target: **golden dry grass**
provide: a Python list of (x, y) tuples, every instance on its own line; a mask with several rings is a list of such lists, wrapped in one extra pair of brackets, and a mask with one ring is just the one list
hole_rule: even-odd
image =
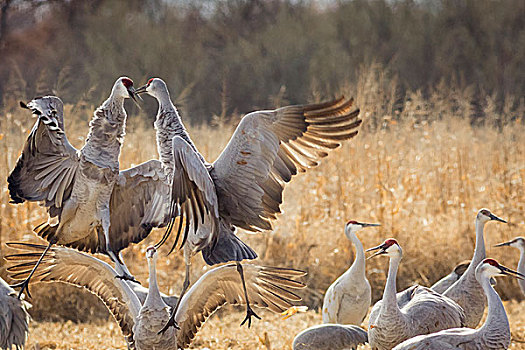
[[(190, 348), (195, 349), (268, 350), (275, 349), (292, 350), (291, 345), (296, 334), (309, 327), (321, 323), (321, 315), (313, 311), (296, 315), (289, 319), (284, 320), (278, 315), (263, 311), (259, 312), (263, 319), (254, 323), (250, 329), (245, 327), (239, 328), (239, 322), (244, 318), (244, 314), (237, 309), (228, 308), (222, 312), (215, 315), (207, 321)], [(88, 323), (58, 322), (33, 322), (31, 328), (28, 349), (98, 349), (105, 348), (126, 349), (126, 345), (117, 324), (112, 320)], [(524, 302), (504, 302), (512, 327), (512, 342), (509, 349), (525, 349), (525, 321), (523, 315)], [(360, 350), (371, 349), (368, 345), (358, 347)]]
[[(457, 262), (471, 257), (474, 240), (474, 217), (479, 208), (488, 207), (497, 215), (509, 220), (509, 225), (489, 223), (486, 228), (487, 254), (508, 266), (516, 266), (518, 251), (493, 248), (493, 244), (524, 234), (525, 206), (525, 151), (523, 115), (495, 114), (484, 125), (473, 127), (469, 121), (468, 98), (452, 91), (449, 101), (437, 92), (426, 100), (415, 92), (403, 107), (403, 112), (392, 116), (384, 112), (394, 98), (370, 82), (370, 77), (364, 76), (358, 84), (356, 95), (365, 122), (359, 135), (329, 156), (319, 167), (295, 178), (285, 191), (283, 213), (276, 222), (274, 231), (254, 235), (239, 233), (259, 254), (258, 263), (303, 269), (309, 273), (305, 280), (309, 287), (302, 292), (305, 303), (314, 309), (319, 308), (325, 288), (346, 269), (353, 258), (352, 248), (342, 232), (344, 223), (350, 219), (382, 223), (381, 228), (365, 230), (359, 235), (365, 247), (376, 245), (388, 237), (396, 237), (403, 247), (405, 255), (399, 273), (398, 288), (402, 289), (413, 283), (430, 284), (449, 272)], [(34, 316), (30, 344), (52, 349), (126, 348), (117, 326), (94, 298), (86, 298), (84, 292), (54, 285), (33, 288)], [(196, 339), (195, 348), (234, 349), (288, 349), (295, 333), (321, 321), (320, 315), (312, 311), (284, 321), (268, 313), (249, 330), (237, 328), (243, 314), (223, 312), (211, 318)], [(9, 205), (5, 181), (0, 192), (0, 241), (18, 240), (39, 241), (30, 230), (47, 217), (37, 204)], [(0, 121), (0, 178), (5, 179), (15, 163), (26, 136), (34, 121), (25, 110), (2, 114)], [(122, 169), (156, 156), (154, 132), (151, 123), (131, 114), (121, 157)], [(216, 158), (234, 130), (233, 124), (220, 122), (213, 126), (189, 127), (190, 132), (199, 149), (210, 161)], [(500, 278), (497, 289), (506, 301), (513, 334), (518, 339), (525, 339), (523, 304), (513, 300), (521, 297), (515, 280)], [(68, 106), (65, 111), (67, 131), (71, 143), (80, 148), (86, 135), (92, 106)], [(176, 253), (161, 259), (159, 279), (163, 291), (176, 294), (181, 286), (183, 271), (181, 255)], [(124, 258), (137, 278), (147, 284), (147, 271), (144, 256), (145, 247), (159, 238), (161, 232), (157, 231), (142, 243), (127, 250)], [(375, 300), (381, 296), (388, 261), (379, 258), (368, 262), (367, 269)], [(201, 257), (195, 257), (193, 272), (194, 281), (204, 268)], [(87, 323), (62, 322), (64, 317)], [(515, 344), (511, 349), (525, 349), (524, 344)], [(266, 331), (270, 346), (263, 345)], [(68, 302), (65, 307), (56, 306), (64, 300)], [(0, 253), (7, 254), (2, 244)]]

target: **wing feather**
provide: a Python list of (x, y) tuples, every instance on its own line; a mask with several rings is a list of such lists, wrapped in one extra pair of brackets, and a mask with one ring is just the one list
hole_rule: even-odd
[(114, 186), (110, 202), (111, 223), (110, 228), (110, 243), (113, 249), (117, 252), (127, 247), (132, 243), (137, 243), (141, 241), (156, 227), (165, 227), (169, 222), (170, 186), (160, 160), (150, 160), (131, 168), (120, 172), (118, 180)]
[(232, 224), (253, 231), (271, 229), (271, 221), (279, 211), (279, 206), (282, 202), (282, 194), (285, 185), (296, 174), (318, 165), (320, 159), (328, 156), (329, 151), (340, 146), (340, 142), (354, 137), (361, 122), (358, 109), (354, 109), (353, 100), (342, 97), (333, 101), (316, 104), (283, 107), (272, 111), (260, 111), (247, 114), (241, 121), (228, 144), (218, 159), (214, 162), (211, 174), (215, 181), (221, 210), (225, 215), (230, 217)]
[[(205, 320), (224, 304), (241, 305), (246, 303), (240, 277), (235, 264), (228, 264), (210, 270), (197, 281), (184, 296), (175, 318), (180, 328), (177, 339), (177, 347), (184, 348), (189, 345)], [(281, 312), (292, 306), (292, 302), (298, 301), (302, 299), (288, 289), (295, 289), (304, 288), (305, 284), (292, 279), (306, 274), (297, 270), (280, 268), (262, 267), (250, 264), (243, 264), (244, 275), (250, 304), (269, 309), (274, 312)]]
[(171, 250), (177, 245), (182, 226), (185, 226), (181, 247), (185, 243), (190, 232), (190, 225), (192, 234), (198, 231), (199, 225), (205, 224), (205, 216), (209, 217), (212, 224), (210, 236), (207, 240), (201, 240), (203, 246), (196, 249), (201, 249), (206, 242), (210, 242), (216, 239), (218, 234), (218, 220), (219, 216), (217, 196), (215, 186), (206, 166), (193, 148), (181, 136), (176, 136), (172, 139), (174, 170), (171, 191), (171, 211), (170, 216), (172, 221), (157, 246), (163, 244), (171, 234), (175, 218), (174, 212), (175, 208), (179, 208), (178, 233)]
[(63, 130), (63, 108), (62, 101), (56, 97), (48, 96), (32, 100), (28, 105), (38, 119), (28, 137), (15, 167), (8, 177), (8, 187), (12, 203), (21, 203), (25, 201), (42, 201), (52, 217), (60, 215), (64, 201), (69, 198), (79, 164), (79, 158), (76, 150), (69, 142)]
[[(33, 281), (48, 282), (62, 282), (85, 288), (101, 299), (117, 321), (125, 337), (131, 340), (133, 336), (132, 330), (134, 325), (134, 321), (138, 315), (141, 305), (138, 299), (126, 282), (116, 278), (117, 274), (113, 268), (101, 260), (69, 248), (61, 247), (52, 247), (44, 258), (39, 268), (33, 277)], [(6, 243), (10, 247), (23, 252), (6, 256), (5, 259), (13, 263), (7, 269), (9, 276), (16, 280), (25, 279), (33, 268), (42, 252), (46, 247), (42, 245), (19, 243)]]

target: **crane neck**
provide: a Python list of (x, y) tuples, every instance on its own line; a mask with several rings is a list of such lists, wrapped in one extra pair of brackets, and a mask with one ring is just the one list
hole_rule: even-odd
[(118, 160), (120, 153), (121, 146), (124, 140), (127, 114), (124, 108), (124, 98), (117, 95), (112, 91), (110, 97), (99, 107), (95, 110), (93, 119), (90, 122), (90, 127), (86, 142), (82, 149), (82, 153), (85, 158), (92, 163), (104, 168), (109, 168), (115, 171), (119, 171), (119, 164)]
[[(517, 271), (523, 274), (525, 274), (525, 246), (519, 246), (520, 254), (520, 258), (518, 264)], [(518, 282), (523, 293), (524, 295), (525, 293), (525, 280), (523, 280), (519, 279)]]
[(388, 276), (387, 278), (383, 296), (382, 312), (386, 312), (393, 313), (391, 312), (400, 313), (399, 307), (397, 303), (397, 292), (396, 281), (398, 268), (402, 257), (390, 257)]
[(157, 116), (154, 126), (156, 130), (156, 134), (157, 146), (160, 159), (163, 165), (167, 169), (167, 173), (171, 176), (174, 167), (173, 160), (172, 140), (175, 136), (179, 136), (186, 141), (205, 164), (205, 160), (199, 152), (191, 139), (189, 134), (184, 126), (177, 110), (170, 99), (168, 91), (165, 91), (156, 95), (159, 105)]
[(149, 275), (149, 285), (148, 294), (145, 301), (144, 305), (147, 306), (161, 305), (164, 304), (161, 297), (160, 292), (158, 288), (156, 268), (156, 264), (154, 259), (148, 259)]
[(488, 301), (488, 312), (486, 321), (479, 330), (480, 333), (497, 334), (500, 336), (507, 333), (510, 344), (510, 326), (502, 301), (497, 293), (490, 283), (490, 277), (482, 275), (478, 280), (483, 289)]
[(481, 262), (486, 258), (486, 253), (484, 237), (484, 227), (485, 223), (479, 220), (476, 220), (475, 225), (476, 236), (474, 254), (472, 259), (467, 269), (463, 275), (460, 279), (471, 278), (475, 278), (475, 272), (476, 268), (479, 264)]
[(476, 232), (476, 238), (474, 254), (472, 261), (469, 267), (471, 266), (475, 269), (479, 264), (482, 261), (486, 258), (486, 254), (484, 236), (484, 229), (485, 223), (478, 220), (476, 220), (475, 228)]
[(349, 270), (360, 275), (365, 279), (365, 254), (364, 249), (362, 244), (358, 238), (354, 230), (350, 229), (347, 233), (347, 238), (348, 236), (353, 244), (354, 244), (356, 252), (355, 259), (351, 266)]

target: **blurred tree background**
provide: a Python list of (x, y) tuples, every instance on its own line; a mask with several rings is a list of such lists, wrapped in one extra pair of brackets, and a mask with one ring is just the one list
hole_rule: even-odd
[[(111, 84), (119, 75), (127, 75), (135, 80), (137, 86), (155, 75), (166, 80), (173, 95), (183, 97), (184, 110), (193, 122), (209, 121), (214, 115), (224, 116), (273, 106), (280, 103), (298, 103), (333, 96), (338, 92), (352, 90), (361, 70), (375, 64), (388, 71), (401, 101), (408, 90), (428, 94), (437, 86), (474, 90), (472, 96), (491, 96), (496, 108), (504, 108), (506, 96), (513, 96), (513, 104), (522, 104), (525, 91), (525, 1), (521, 0), (411, 0), (340, 1), (262, 0), (181, 1), (159, 0), (0, 0), (0, 109), (14, 108), (14, 101), (42, 94), (56, 93), (68, 103), (99, 104), (107, 95)], [(473, 109), (483, 101), (472, 101)]]

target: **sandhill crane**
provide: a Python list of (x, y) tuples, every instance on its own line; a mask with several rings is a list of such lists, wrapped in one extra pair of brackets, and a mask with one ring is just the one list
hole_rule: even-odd
[[(236, 305), (245, 303), (246, 299), (242, 289), (241, 280), (235, 264), (224, 265), (210, 270), (200, 278), (188, 291), (181, 300), (175, 319), (180, 329), (170, 328), (164, 333), (157, 332), (170, 318), (170, 310), (162, 298), (157, 285), (156, 268), (157, 250), (153, 247), (148, 247), (146, 253), (149, 269), (149, 291), (143, 305), (126, 281), (114, 278), (119, 275), (111, 266), (96, 258), (66, 247), (52, 247), (47, 256), (43, 259), (39, 274), (34, 276), (37, 281), (48, 282), (59, 281), (83, 287), (96, 295), (102, 300), (119, 324), (123, 333), (131, 347), (138, 349), (174, 350), (188, 346), (194, 338), (198, 330), (210, 315), (226, 303)], [(247, 292), (252, 304), (276, 312), (281, 312), (292, 306), (291, 302), (299, 301), (300, 297), (289, 290), (303, 288), (304, 284), (293, 279), (306, 274), (301, 271), (291, 269), (257, 266), (246, 263), (243, 267)], [(26, 277), (39, 254), (46, 246), (21, 243), (7, 243), (10, 247), (20, 249), (22, 253), (7, 255), (6, 260), (18, 262), (7, 269), (13, 279)]]
[[(508, 242), (501, 243), (496, 245), (496, 247), (509, 246), (516, 248), (520, 250), (520, 257), (517, 268), (518, 272), (525, 275), (525, 237), (517, 237), (512, 240)], [(519, 286), (523, 294), (525, 295), (525, 280), (521, 279), (518, 279)]]
[[(189, 286), (189, 271), (191, 257), (200, 251), (207, 264), (212, 265), (225, 262), (257, 258), (256, 253), (235, 235), (235, 228), (239, 227), (251, 231), (268, 230), (272, 228), (271, 220), (279, 213), (284, 185), (297, 173), (318, 165), (318, 160), (328, 155), (327, 151), (338, 147), (341, 141), (354, 137), (361, 122), (358, 118), (359, 110), (352, 110), (353, 100), (340, 99), (326, 103), (283, 107), (275, 110), (257, 111), (244, 116), (223, 152), (213, 164), (207, 163), (191, 141), (171, 100), (165, 82), (155, 77), (141, 88), (137, 89), (137, 93), (145, 92), (157, 99), (159, 106), (156, 125), (157, 131), (157, 141), (161, 149), (161, 159), (167, 168), (173, 171), (172, 190), (172, 210), (180, 209), (178, 232), (172, 249), (176, 246), (184, 221), (185, 227), (182, 242), (186, 266), (186, 275), (181, 296)], [(258, 317), (247, 302), (247, 315), (241, 325), (247, 321), (250, 326), (252, 316)], [(158, 245), (162, 245), (170, 235), (174, 226), (172, 221)], [(242, 280), (242, 264), (237, 265)], [(164, 329), (174, 324), (172, 317)]]
[[(27, 106), (38, 118), (25, 144), (16, 166), (7, 179), (12, 203), (21, 203), (25, 201), (41, 201), (48, 209), (50, 220), (36, 227), (34, 232), (49, 241), (49, 246), (59, 244), (94, 253), (98, 252), (108, 254), (115, 263), (121, 278), (134, 280), (119, 256), (120, 251), (132, 242), (137, 242), (144, 238), (154, 226), (161, 226), (168, 221), (169, 197), (169, 185), (160, 163), (152, 160), (119, 173), (118, 157), (125, 133), (126, 113), (123, 100), (130, 97), (135, 100), (135, 91), (131, 79), (122, 76), (115, 83), (109, 97), (94, 113), (86, 143), (81, 150), (76, 150), (69, 142), (65, 133), (63, 118), (63, 103), (58, 97), (48, 96), (32, 100)], [(21, 293), (28, 287), (31, 273), (26, 281), (20, 283)], [(59, 222), (52, 223), (52, 219)]]
[(475, 273), (476, 277), (488, 300), (488, 313), (487, 318), (483, 326), (475, 330), (471, 328), (462, 328), (448, 329), (437, 333), (415, 337), (404, 342), (395, 347), (394, 350), (454, 350), (458, 349), (497, 350), (508, 349), (511, 342), (511, 336), (509, 322), (503, 305), (499, 296), (490, 283), (490, 278), (502, 275), (508, 275), (523, 280), (525, 275), (519, 273), (503, 266), (493, 259), (485, 259), (477, 267)]
[(14, 348), (17, 349), (23, 349), (28, 335), (28, 328), (30, 317), (27, 310), (31, 305), (25, 301), (17, 298), (16, 293), (4, 280), (0, 278), (0, 349), (5, 350)]
[(350, 350), (348, 349), (356, 350), (359, 344), (364, 344), (368, 341), (367, 332), (358, 326), (353, 325), (331, 324), (323, 324), (308, 328), (299, 333), (294, 339), (293, 344), (293, 350)]
[(459, 280), (446, 290), (443, 294), (456, 302), (465, 310), (466, 320), (466, 327), (475, 328), (479, 323), (483, 315), (486, 303), (486, 299), (482, 289), (479, 284), (475, 276), (475, 270), (478, 264), (486, 258), (484, 238), (484, 225), (488, 222), (493, 220), (506, 223), (506, 221), (494, 215), (487, 209), (482, 209), (478, 211), (475, 222), (476, 238), (474, 254), (469, 266)]
[(323, 323), (329, 323), (359, 325), (363, 322), (371, 303), (371, 288), (365, 274), (365, 254), (363, 246), (355, 233), (365, 227), (380, 226), (377, 224), (372, 224), (362, 223), (351, 220), (345, 226), (345, 234), (350, 241), (355, 245), (356, 253), (356, 257), (350, 268), (343, 274), (328, 288), (324, 298), (322, 313)]
[(468, 267), (470, 263), (469, 259), (458, 264), (453, 270), (450, 274), (444, 277), (431, 286), (430, 288), (438, 293), (442, 294), (454, 283), (461, 277)]
[(384, 243), (366, 251), (378, 251), (369, 258), (379, 255), (384, 254), (390, 257), (390, 263), (388, 275), (384, 291), (382, 304), (376, 317), (370, 317), (368, 334), (369, 342), (372, 348), (378, 350), (390, 349), (405, 340), (418, 335), (431, 333), (445, 329), (464, 326), (465, 315), (460, 306), (450, 299), (439, 294), (428, 288), (419, 286), (415, 287), (410, 301), (400, 308), (396, 297), (396, 280), (397, 270), (402, 257), (402, 250), (395, 239), (387, 239)]

